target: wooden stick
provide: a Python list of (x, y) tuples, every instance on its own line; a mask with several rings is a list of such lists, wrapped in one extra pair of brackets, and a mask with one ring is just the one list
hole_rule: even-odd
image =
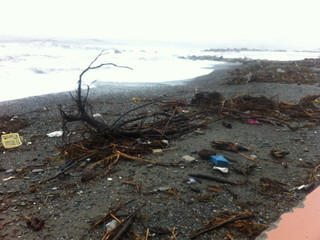
[[(114, 232), (120, 228), (121, 228), (112, 239), (113, 240), (117, 240), (121, 239), (122, 235), (127, 231), (135, 217), (137, 212), (147, 203), (144, 203), (133, 212), (125, 219), (121, 222), (119, 226), (111, 232), (109, 234), (113, 233)], [(106, 239), (104, 235), (104, 237), (103, 240), (105, 240)]]
[[(129, 201), (112, 209), (106, 213), (101, 216), (98, 220), (93, 223), (89, 231), (90, 231), (97, 227), (97, 226), (101, 224), (105, 221), (106, 221), (109, 216), (111, 216), (116, 213), (119, 209), (128, 204), (134, 201), (134, 199), (133, 199)], [(117, 218), (116, 220), (118, 221)]]
[(212, 176), (201, 174), (189, 174), (190, 177), (198, 178), (203, 179), (214, 181), (221, 183), (229, 184), (233, 185), (236, 185), (237, 183), (224, 179)]
[(239, 154), (249, 160), (257, 162), (259, 160), (255, 159), (254, 159), (248, 156), (241, 152), (238, 152)]
[(193, 239), (202, 234), (210, 231), (226, 224), (232, 222), (252, 216), (252, 213), (247, 211), (233, 216), (227, 219), (220, 221), (222, 222), (217, 223), (212, 226), (201, 230), (194, 234), (190, 236), (191, 238), (192, 239)]
[(86, 160), (86, 159), (94, 156), (99, 152), (97, 151), (96, 151), (77, 160), (67, 167), (62, 171), (55, 175), (42, 181), (35, 185), (29, 188), (28, 191), (30, 193), (34, 192), (42, 185), (58, 177), (66, 172), (82, 161)]
[(119, 151), (115, 151), (118, 152), (116, 153), (123, 157), (133, 160), (142, 162), (149, 163), (157, 165), (168, 166), (175, 166), (178, 164), (174, 163), (171, 163), (171, 164), (156, 162), (149, 160), (144, 159), (137, 157), (131, 156), (127, 154), (123, 153)]

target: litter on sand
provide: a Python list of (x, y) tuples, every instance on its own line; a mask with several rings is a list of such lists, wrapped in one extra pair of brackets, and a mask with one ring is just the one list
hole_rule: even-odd
[(61, 137), (63, 135), (63, 131), (61, 130), (57, 131), (55, 131), (47, 134), (48, 137)]
[(14, 148), (22, 145), (22, 139), (18, 133), (11, 133), (9, 134), (5, 134), (1, 136), (2, 146), (3, 144), (4, 148)]

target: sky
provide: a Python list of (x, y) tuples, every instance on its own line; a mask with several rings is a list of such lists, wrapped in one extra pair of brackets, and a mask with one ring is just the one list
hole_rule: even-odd
[(144, 40), (200, 42), (248, 42), (266, 44), (274, 42), (286, 46), (299, 46), (303, 48), (320, 48), (319, 18), (320, 0), (204, 0), (116, 0), (112, 1), (108, 0), (1, 0), (0, 21), (0, 35), (5, 36), (34, 37), (98, 38), (109, 39)]

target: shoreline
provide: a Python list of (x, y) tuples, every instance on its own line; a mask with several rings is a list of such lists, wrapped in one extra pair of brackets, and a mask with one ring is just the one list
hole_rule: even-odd
[[(296, 102), (306, 95), (313, 94), (318, 94), (319, 88), (316, 84), (298, 84), (276, 83), (269, 83), (261, 82), (237, 85), (230, 85), (226, 84), (225, 79), (229, 76), (231, 71), (237, 68), (245, 68), (244, 64), (238, 62), (234, 63), (229, 63), (218, 65), (217, 69), (206, 75), (199, 76), (194, 78), (170, 82), (156, 83), (122, 83), (118, 84), (113, 82), (106, 82), (100, 83), (95, 87), (90, 90), (89, 100), (96, 101), (105, 101), (117, 99), (119, 101), (126, 101), (133, 98), (148, 98), (152, 99), (161, 97), (165, 95), (168, 98), (182, 98), (186, 97), (191, 98), (196, 91), (216, 91), (227, 97), (232, 97), (237, 95), (252, 94), (256, 96), (261, 95), (272, 98), (278, 101)], [(0, 114), (18, 114), (46, 107), (50, 107), (72, 102), (70, 95), (75, 92), (71, 91), (61, 92), (28, 97), (19, 99), (4, 101), (0, 102)]]
[[(95, 87), (90, 89), (90, 95), (89, 99), (93, 101), (101, 100), (101, 101), (110, 99), (113, 100), (117, 98), (124, 101), (135, 97), (139, 98), (157, 98), (165, 95), (175, 97), (183, 92), (194, 92), (193, 88), (209, 82), (215, 85), (219, 84), (221, 79), (222, 78), (227, 76), (229, 69), (239, 65), (237, 64), (223, 64), (223, 66), (219, 66), (219, 68), (214, 70), (209, 74), (189, 79), (159, 83), (154, 83), (150, 82), (146, 83), (124, 83), (104, 82), (100, 83)], [(69, 91), (33, 96), (24, 98), (5, 101), (0, 102), (0, 114), (17, 114), (20, 112), (27, 112), (32, 110), (50, 106), (68, 103), (72, 101), (70, 94), (76, 92), (74, 91)]]

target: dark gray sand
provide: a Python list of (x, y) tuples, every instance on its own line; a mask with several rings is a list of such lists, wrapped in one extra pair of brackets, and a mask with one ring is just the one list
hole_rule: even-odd
[[(285, 212), (296, 206), (306, 193), (302, 191), (287, 191), (306, 183), (315, 166), (319, 165), (319, 137), (320, 131), (319, 127), (305, 128), (293, 131), (284, 126), (260, 125), (252, 125), (238, 121), (232, 121), (232, 130), (222, 127), (221, 121), (214, 121), (207, 128), (185, 135), (177, 140), (169, 142), (169, 148), (175, 148), (162, 154), (147, 155), (142, 158), (160, 162), (181, 162), (180, 167), (170, 167), (158, 166), (132, 161), (122, 160), (114, 167), (114, 171), (105, 177), (100, 176), (84, 184), (80, 179), (85, 167), (76, 168), (61, 177), (48, 182), (34, 193), (9, 195), (15, 191), (23, 192), (31, 186), (58, 173), (61, 160), (57, 159), (59, 152), (56, 147), (62, 144), (61, 138), (49, 138), (46, 134), (61, 129), (62, 124), (57, 105), (67, 105), (72, 103), (69, 93), (60, 93), (5, 102), (0, 102), (0, 114), (12, 115), (27, 119), (30, 125), (18, 131), (24, 142), (23, 146), (10, 150), (1, 149), (0, 196), (0, 228), (1, 232), (0, 239), (44, 239), (48, 240), (59, 239), (102, 239), (105, 231), (105, 223), (89, 233), (90, 224), (112, 208), (133, 199), (134, 201), (120, 209), (116, 216), (122, 220), (135, 209), (145, 203), (132, 225), (131, 232), (126, 234), (122, 239), (145, 239), (147, 229), (151, 230), (148, 239), (189, 239), (192, 233), (203, 226), (205, 222), (225, 211), (237, 213), (249, 211), (255, 215), (250, 220), (262, 227), (261, 231)], [(106, 121), (116, 118), (124, 112), (142, 103), (138, 101), (134, 102), (132, 98), (167, 100), (183, 99), (189, 103), (196, 91), (217, 91), (227, 97), (248, 94), (257, 96), (263, 95), (278, 101), (295, 102), (307, 95), (320, 93), (317, 85), (265, 83), (252, 83), (245, 85), (225, 85), (225, 79), (229, 69), (240, 66), (236, 64), (228, 64), (208, 75), (174, 84), (141, 84), (129, 86), (103, 83), (97, 88), (91, 90), (89, 98), (95, 113), (100, 113)], [(211, 148), (210, 144), (212, 140), (236, 142), (249, 147), (248, 155), (257, 155), (258, 165), (251, 174), (245, 177), (232, 171), (226, 177), (214, 171), (210, 163), (199, 158), (196, 152), (203, 148)], [(228, 225), (201, 235), (197, 239), (232, 239), (225, 238), (228, 234), (235, 239), (254, 239), (255, 235), (241, 232), (237, 227)], [(202, 180), (193, 184), (188, 183), (189, 174), (200, 174), (216, 176), (235, 182), (247, 182), (240, 185), (223, 184), (207, 180)], [(261, 177), (267, 178), (280, 182), (286, 191), (277, 191), (271, 194), (260, 192), (258, 188)], [(34, 231), (25, 224), (29, 217), (45, 218), (45, 225), (40, 231)], [(276, 161), (269, 156), (270, 149), (280, 149), (291, 152), (288, 156)], [(235, 153), (233, 156), (244, 166), (253, 163)], [(196, 161), (189, 163), (183, 161), (185, 154), (194, 157)], [(141, 186), (141, 190), (123, 181), (133, 182)], [(41, 169), (38, 174), (31, 171), (35, 169)]]

